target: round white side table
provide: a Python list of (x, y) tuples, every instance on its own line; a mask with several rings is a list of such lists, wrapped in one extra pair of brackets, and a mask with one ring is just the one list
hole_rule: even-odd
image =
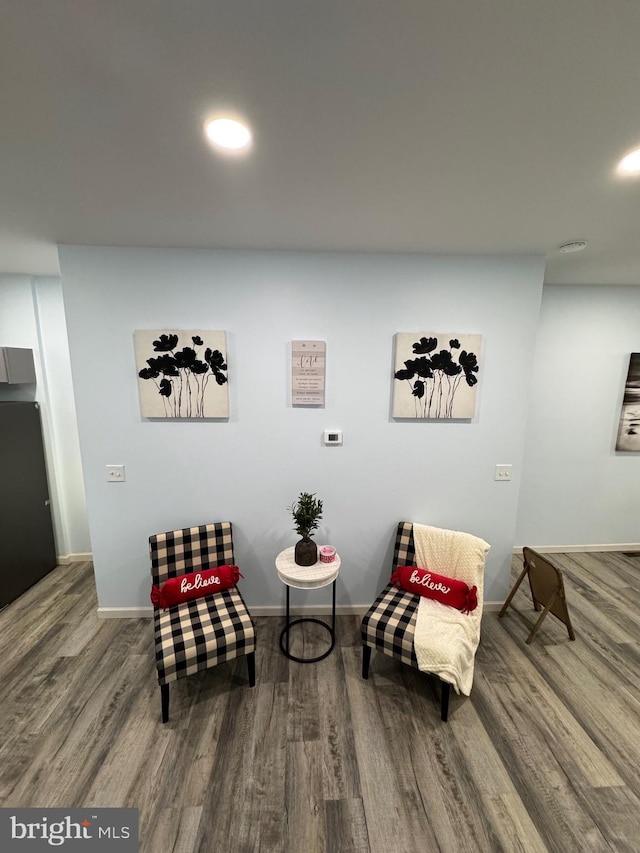
[[(302, 663), (313, 663), (324, 659), (330, 654), (335, 645), (336, 595), (336, 582), (342, 561), (337, 553), (331, 563), (316, 562), (313, 566), (304, 567), (297, 565), (294, 558), (295, 547), (293, 546), (280, 552), (276, 558), (275, 563), (279, 579), (286, 585), (286, 614), (285, 625), (280, 636), (280, 648), (287, 658)], [(290, 588), (305, 589), (315, 589), (323, 587), (332, 584), (332, 618), (331, 625), (317, 618), (306, 617), (290, 620)], [(292, 655), (289, 651), (289, 632), (291, 627), (303, 623), (313, 623), (321, 625), (328, 630), (331, 638), (330, 647), (323, 654), (310, 658), (303, 658)]]

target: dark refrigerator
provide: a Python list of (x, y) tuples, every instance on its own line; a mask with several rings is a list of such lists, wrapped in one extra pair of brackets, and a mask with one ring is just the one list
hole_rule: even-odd
[(39, 406), (32, 402), (0, 402), (0, 608), (6, 606), (57, 566)]

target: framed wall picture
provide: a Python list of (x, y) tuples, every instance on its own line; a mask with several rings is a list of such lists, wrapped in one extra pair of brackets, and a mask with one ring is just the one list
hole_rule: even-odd
[(450, 420), (459, 419), (472, 419), (475, 413), (477, 384), (480, 371), (479, 355), (482, 341), (481, 335), (471, 334), (428, 332), (396, 333), (395, 338), (395, 363), (393, 383), (392, 414), (393, 418)]
[(616, 445), (616, 451), (640, 452), (640, 353), (631, 353), (620, 417), (618, 435)]
[(173, 419), (225, 418), (229, 417), (226, 335), (225, 331), (197, 330), (136, 330), (134, 334), (136, 364), (141, 412), (144, 418)]

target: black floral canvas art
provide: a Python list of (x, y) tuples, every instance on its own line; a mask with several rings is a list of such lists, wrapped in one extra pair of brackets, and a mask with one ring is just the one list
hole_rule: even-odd
[(480, 371), (479, 356), (482, 336), (451, 333), (419, 332), (418, 333), (396, 333), (395, 362), (392, 414), (393, 418), (428, 419), (472, 419), (475, 413), (477, 384)]
[(149, 418), (179, 419), (228, 418), (228, 385), (226, 349), (226, 335), (224, 331), (182, 330), (139, 330), (134, 333), (138, 383), (142, 416)]
[(616, 446), (616, 451), (640, 452), (640, 353), (631, 353), (621, 412), (618, 435)]

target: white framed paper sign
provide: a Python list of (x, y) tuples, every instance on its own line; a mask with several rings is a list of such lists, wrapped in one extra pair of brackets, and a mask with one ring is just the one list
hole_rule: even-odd
[(395, 355), (392, 406), (392, 417), (410, 419), (435, 419), (440, 420), (471, 419), (475, 416), (478, 375), (480, 371), (479, 357), (482, 339), (482, 335), (470, 334), (431, 332), (397, 333), (395, 337)]
[(224, 331), (199, 330), (166, 330), (138, 330), (134, 332), (135, 353), (141, 413), (144, 418), (179, 419), (229, 418), (226, 334)]
[(291, 393), (293, 406), (324, 406), (325, 399), (326, 342), (314, 340), (298, 340), (292, 341), (291, 354)]

